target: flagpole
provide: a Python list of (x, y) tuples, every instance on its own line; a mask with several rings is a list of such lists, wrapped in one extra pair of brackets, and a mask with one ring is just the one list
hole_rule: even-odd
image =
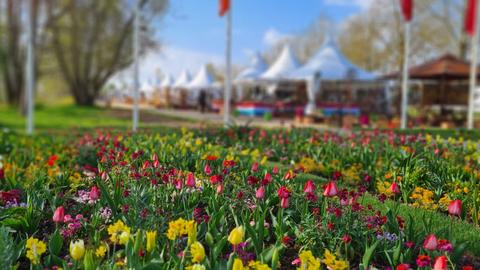
[(34, 40), (33, 17), (33, 0), (28, 1), (29, 9), (28, 17), (27, 22), (27, 49), (26, 72), (26, 94), (25, 96), (27, 115), (26, 131), (28, 135), (33, 134), (34, 125), (33, 121), (34, 105), (34, 88), (35, 84), (34, 71)]
[(232, 22), (232, 9), (231, 5), (227, 12), (226, 17), (226, 51), (225, 49), (226, 55), (225, 83), (224, 104), (224, 126), (227, 127), (230, 123), (230, 110), (231, 92), (232, 88), (231, 73), (231, 56)]
[(134, 64), (133, 70), (134, 74), (134, 88), (133, 99), (134, 103), (133, 105), (132, 122), (133, 120), (132, 127), (132, 132), (136, 132), (138, 128), (139, 114), (139, 58), (139, 35), (140, 13), (139, 0), (135, 1), (134, 28), (133, 38)]
[(472, 38), (471, 39), (471, 58), (470, 75), (469, 94), (468, 107), (467, 126), (468, 130), (473, 129), (474, 123), (474, 98), (476, 85), (477, 73), (478, 51), (478, 36), (479, 22), (478, 18), (479, 8), (480, 4), (479, 6), (478, 2), (475, 6), (474, 20), (475, 24)]
[(402, 83), (402, 89), (401, 112), (401, 129), (405, 129), (407, 126), (407, 121), (408, 99), (408, 94), (409, 72), (409, 64), (410, 44), (411, 22), (410, 20), (405, 23), (405, 27), (404, 32), (405, 30), (404, 51), (403, 76)]

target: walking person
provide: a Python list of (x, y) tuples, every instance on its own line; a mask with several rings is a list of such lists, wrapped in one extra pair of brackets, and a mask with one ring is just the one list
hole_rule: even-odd
[(207, 94), (205, 90), (203, 89), (201, 89), (199, 93), (198, 102), (199, 107), (202, 114), (206, 111)]

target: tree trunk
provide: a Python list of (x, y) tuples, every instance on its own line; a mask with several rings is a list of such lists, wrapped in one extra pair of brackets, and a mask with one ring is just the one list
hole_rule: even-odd
[[(77, 84), (71, 84), (69, 88), (73, 95), (76, 104), (80, 106), (88, 106), (90, 107), (94, 105), (95, 99), (99, 90), (95, 89), (91, 86), (84, 85), (83, 83), (79, 83)], [(90, 83), (87, 84), (91, 85)]]

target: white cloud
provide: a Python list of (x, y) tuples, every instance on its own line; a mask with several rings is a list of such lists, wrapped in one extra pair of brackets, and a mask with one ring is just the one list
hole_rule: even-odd
[(364, 10), (370, 7), (373, 2), (373, 0), (325, 0), (325, 4), (330, 5), (345, 6), (347, 5), (356, 6)]
[(278, 30), (274, 28), (269, 28), (265, 33), (263, 39), (264, 44), (268, 46), (273, 46), (280, 42), (285, 40), (291, 38), (292, 36), (288, 34), (279, 32)]
[[(160, 50), (152, 51), (146, 54), (140, 61), (140, 81), (143, 83), (148, 81), (153, 83), (156, 79), (159, 70), (163, 74), (167, 74), (171, 75), (176, 79), (182, 71), (184, 69), (188, 69), (192, 75), (195, 75), (201, 66), (208, 63), (213, 63), (218, 65), (222, 63), (223, 59), (220, 55), (213, 54), (170, 46), (163, 46)], [(129, 84), (133, 81), (133, 70), (131, 67), (116, 75), (111, 81), (118, 81)]]

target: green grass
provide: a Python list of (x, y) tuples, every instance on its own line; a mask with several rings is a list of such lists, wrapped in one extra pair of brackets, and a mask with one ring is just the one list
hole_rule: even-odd
[[(35, 108), (34, 117), (34, 122), (35, 130), (44, 131), (64, 131), (74, 129), (84, 130), (86, 129), (107, 128), (123, 130), (127, 130), (131, 128), (131, 121), (130, 112), (126, 110), (115, 110), (123, 112), (120, 117), (114, 110), (97, 107), (83, 107), (72, 105), (54, 105), (46, 106), (40, 105)], [(18, 109), (5, 106), (0, 106), (0, 128), (9, 128), (18, 132), (23, 133), (26, 125), (26, 118), (22, 116)], [(183, 123), (192, 121), (187, 119), (183, 119), (179, 117), (175, 117), (165, 116), (157, 113), (151, 112), (142, 112), (142, 114), (149, 114), (150, 119), (158, 117), (158, 121), (150, 121), (143, 124), (140, 118), (140, 128), (151, 128), (155, 130), (163, 128), (162, 121), (171, 121), (178, 122), (179, 126)]]

